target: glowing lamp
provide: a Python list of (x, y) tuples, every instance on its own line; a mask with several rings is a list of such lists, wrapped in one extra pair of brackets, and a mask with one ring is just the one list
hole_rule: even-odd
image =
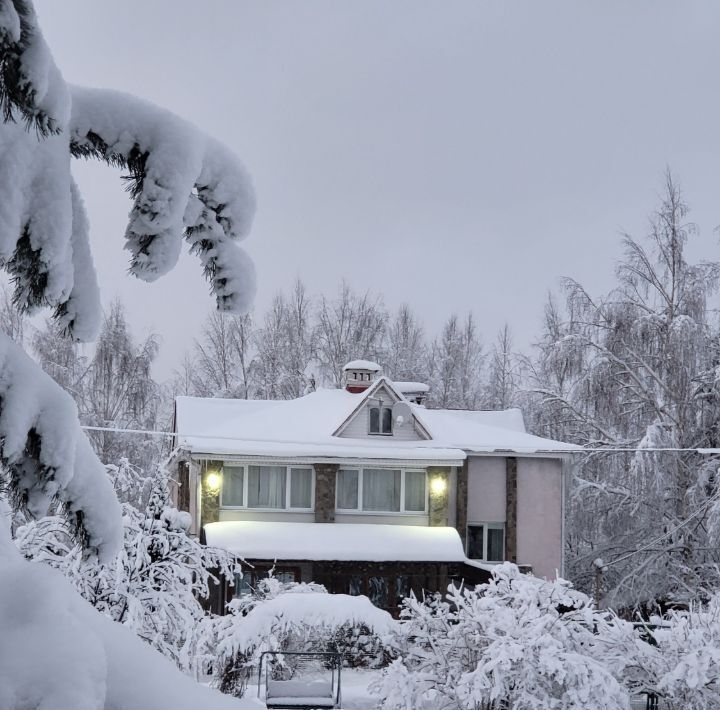
[(206, 485), (207, 489), (214, 492), (219, 490), (221, 482), (221, 478), (220, 473), (212, 472), (207, 475), (206, 480)]
[(447, 483), (445, 477), (437, 477), (432, 479), (430, 487), (431, 487), (431, 492), (435, 495), (441, 495), (445, 493), (447, 487)]

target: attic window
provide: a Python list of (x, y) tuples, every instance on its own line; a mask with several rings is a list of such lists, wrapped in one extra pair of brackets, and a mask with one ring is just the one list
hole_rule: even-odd
[(392, 435), (392, 409), (388, 407), (371, 407), (369, 410), (369, 433), (373, 434)]

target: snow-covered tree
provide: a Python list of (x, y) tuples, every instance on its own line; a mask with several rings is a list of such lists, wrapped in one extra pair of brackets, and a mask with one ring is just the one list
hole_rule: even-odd
[[(93, 357), (89, 360), (79, 405), (82, 423), (95, 427), (146, 430), (156, 429), (160, 402), (160, 388), (152, 377), (151, 368), (158, 349), (157, 339), (153, 334), (137, 345), (132, 339), (122, 303), (114, 301), (104, 318)], [(149, 473), (160, 458), (160, 442), (158, 438), (133, 436), (107, 431), (90, 431), (89, 435), (95, 450), (103, 462), (110, 463), (125, 457)]]
[[(117, 622), (124, 624), (187, 672), (192, 666), (196, 627), (206, 615), (200, 601), (208, 597), (210, 585), (217, 583), (216, 572), (232, 579), (235, 565), (232, 557), (226, 552), (206, 547), (187, 534), (189, 515), (170, 507), (166, 476), (160, 472), (153, 477), (149, 499), (143, 511), (128, 503), (123, 504), (124, 545), (120, 554), (111, 564), (103, 564), (95, 557), (87, 558), (73, 539), (61, 518), (50, 516), (30, 523), (17, 531), (16, 544), (27, 559), (47, 563), (59, 570), (94, 607)], [(137, 485), (141, 495), (146, 482), (136, 481), (125, 465), (109, 471), (116, 491), (125, 498), (129, 483)]]
[(388, 324), (385, 334), (384, 363), (387, 372), (394, 380), (401, 381), (426, 382), (429, 376), (428, 367), (428, 349), (423, 328), (408, 304), (403, 304), (398, 309)]
[(473, 590), (451, 586), (445, 600), (438, 596), (422, 602), (412, 597), (405, 601), (396, 641), (400, 658), (393, 662), (373, 688), (384, 710), (452, 710), (472, 710), (492, 707), (522, 710), (556, 710), (582, 708), (603, 710), (628, 708), (629, 694), (609, 668), (619, 673), (637, 657), (623, 659), (602, 638), (611, 624), (620, 625), (626, 634), (632, 633), (630, 625), (617, 619), (608, 619), (595, 611), (589, 598), (575, 591), (564, 581), (545, 582), (520, 573), (514, 565), (506, 563), (494, 569), (492, 581)]
[(302, 282), (298, 280), (288, 298), (282, 292), (278, 292), (265, 316), (263, 326), (255, 335), (257, 354), (254, 372), (258, 399), (292, 399), (303, 395), (310, 389), (311, 367), (314, 356), (314, 346), (312, 336), (312, 303)]
[(597, 454), (583, 463), (574, 492), (569, 533), (571, 576), (589, 588), (593, 559), (600, 557), (608, 564), (605, 582), (610, 602), (629, 606), (666, 600), (685, 601), (710, 594), (720, 581), (717, 570), (720, 558), (708, 535), (717, 493), (717, 463), (696, 450), (720, 445), (720, 391), (716, 374), (720, 351), (717, 331), (709, 318), (708, 301), (718, 288), (719, 263), (690, 264), (684, 250), (695, 227), (687, 222), (688, 209), (669, 173), (660, 207), (651, 219), (646, 245), (626, 235), (624, 256), (618, 267), (618, 286), (603, 298), (593, 298), (575, 281), (566, 282), (567, 309), (549, 308), (534, 387), (542, 403), (541, 416), (554, 436), (596, 447), (638, 447), (636, 454)]
[(499, 333), (491, 351), (488, 375), (485, 396), (485, 406), (489, 409), (505, 409), (514, 406), (516, 393), (518, 385), (518, 366), (513, 348), (513, 341), (510, 327), (506, 324)]
[(484, 356), (474, 317), (470, 313), (462, 323), (456, 315), (452, 314), (445, 323), (441, 334), (432, 345), (430, 373), (431, 387), (428, 405), (442, 408), (479, 409), (481, 405), (484, 361)]
[(199, 396), (217, 396), (243, 398), (250, 398), (254, 389), (253, 378), (254, 362), (253, 327), (251, 318), (248, 314), (237, 315), (213, 312), (208, 317), (203, 327), (201, 337), (195, 340), (193, 354), (181, 367), (185, 369), (178, 374), (180, 383), (185, 382), (185, 387), (190, 385), (192, 394)]
[(331, 300), (322, 295), (317, 314), (317, 325), (315, 331), (318, 359), (325, 377), (330, 386), (341, 387), (344, 365), (354, 359), (367, 359), (381, 362), (383, 341), (387, 318), (387, 314), (379, 297), (374, 297), (369, 292), (361, 295), (352, 291), (344, 282), (336, 298)]
[[(0, 260), (14, 282), (14, 299), (21, 311), (50, 306), (59, 325), (77, 340), (93, 338), (100, 324), (99, 298), (82, 201), (70, 173), (71, 156), (97, 158), (128, 170), (133, 200), (126, 236), (132, 274), (151, 281), (174, 267), (184, 235), (199, 258), (221, 310), (245, 309), (254, 291), (254, 274), (249, 261), (234, 241), (248, 233), (254, 210), (254, 196), (245, 170), (225, 148), (173, 114), (130, 96), (106, 90), (72, 87), (64, 81), (43, 38), (31, 0), (0, 0), (0, 205)], [(73, 591), (57, 570), (23, 560), (12, 544), (4, 515), (0, 536), (0, 707), (16, 710), (29, 707), (82, 710), (109, 708), (234, 708), (237, 704), (193, 683), (123, 627), (102, 616)], [(88, 551), (108, 561), (122, 545), (121, 511), (105, 472), (78, 425), (76, 408), (72, 399), (4, 334), (0, 333), (0, 453), (4, 491), (11, 507), (40, 518), (54, 499), (62, 503), (73, 533)]]

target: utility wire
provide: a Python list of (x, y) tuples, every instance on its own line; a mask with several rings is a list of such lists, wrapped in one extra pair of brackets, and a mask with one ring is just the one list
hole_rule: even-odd
[[(477, 451), (499, 453), (505, 452), (547, 454), (580, 455), (591, 453), (633, 453), (637, 452), (658, 453), (696, 453), (702, 455), (720, 455), (720, 448), (714, 447), (705, 448), (701, 447), (589, 447), (579, 447), (575, 449), (524, 447), (503, 448), (499, 447), (491, 449), (487, 447)], [(88, 431), (98, 431), (116, 433), (124, 433), (186, 439), (205, 439), (235, 441), (245, 441), (249, 439), (241, 437), (210, 434), (191, 434), (157, 430), (148, 430), (127, 428), (81, 425), (81, 429)], [(253, 438), (252, 441), (279, 441), (276, 439), (263, 439)], [(441, 448), (464, 448), (449, 444)]]

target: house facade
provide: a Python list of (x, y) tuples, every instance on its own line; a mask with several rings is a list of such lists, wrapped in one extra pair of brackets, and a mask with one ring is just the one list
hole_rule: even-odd
[(377, 605), (394, 612), (408, 592), (442, 591), (452, 579), (472, 584), (488, 579), (492, 565), (508, 559), (545, 578), (563, 572), (565, 463), (575, 446), (528, 435), (519, 410), (488, 412), (428, 409), (423, 405), (428, 389), (423, 383), (391, 382), (373, 362), (355, 361), (345, 366), (345, 388), (319, 390), (290, 401), (273, 401), (178, 397), (175, 405), (176, 467), (175, 504), (192, 515), (192, 532), (211, 545), (225, 548), (247, 563), (234, 585), (221, 588), (214, 603), (220, 611), (230, 595), (246, 593), (271, 567), (280, 579), (321, 582), (334, 592), (368, 595)]

